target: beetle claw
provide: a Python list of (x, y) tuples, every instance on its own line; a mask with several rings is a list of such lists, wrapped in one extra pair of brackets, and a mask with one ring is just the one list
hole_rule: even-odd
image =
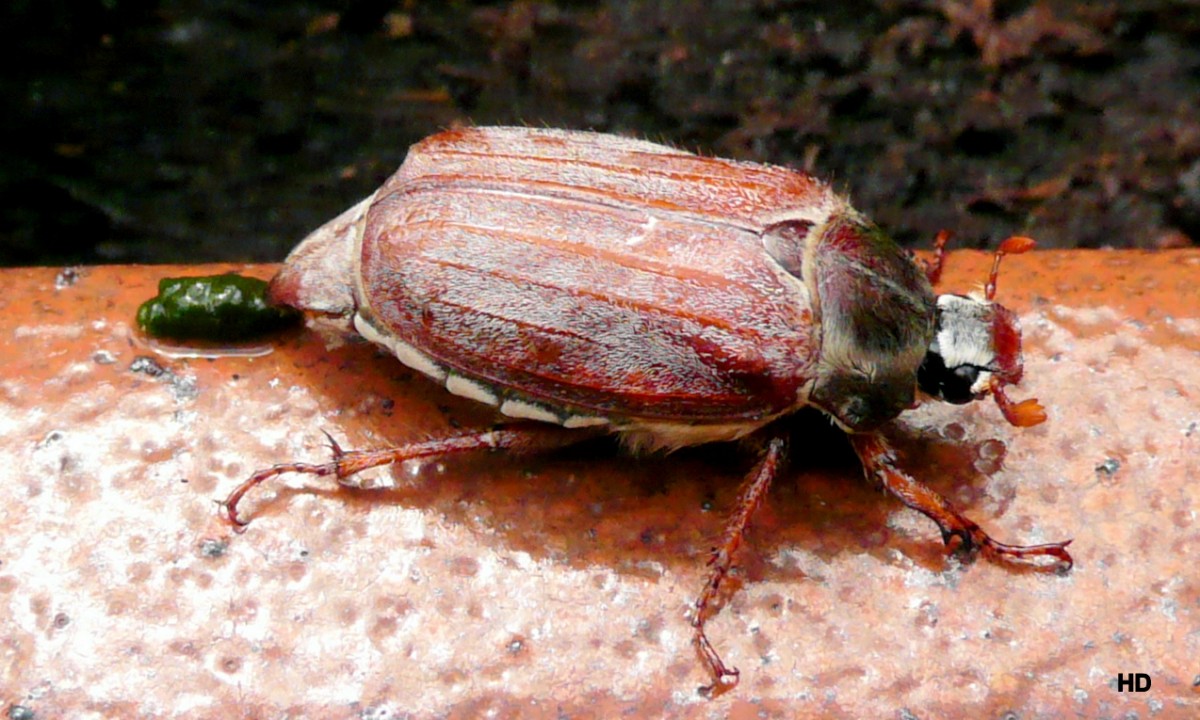
[(715, 678), (714, 682), (708, 685), (700, 686), (697, 691), (703, 698), (711, 700), (731, 690), (737, 686), (740, 680), (740, 671), (736, 668), (722, 668), (723, 673), (719, 677)]
[(694, 639), (694, 643), (700, 656), (712, 675), (713, 683), (698, 687), (698, 693), (707, 699), (713, 699), (736, 687), (740, 679), (740, 672), (739, 668), (726, 666), (707, 637), (703, 630), (703, 621), (699, 611), (693, 621), (696, 632)]
[(224, 511), (226, 518), (235, 532), (242, 533), (249, 523), (249, 520), (243, 520), (238, 517), (237, 511), (235, 503), (231, 504), (229, 500), (214, 500), (214, 503)]
[(345, 452), (333, 436), (328, 431), (322, 430), (321, 431), (326, 438), (335, 462), (339, 461), (344, 457)]
[(1016, 562), (1034, 564), (1037, 558), (1049, 557), (1059, 564), (1064, 573), (1073, 567), (1074, 562), (1072, 557), (1066, 549), (1071, 544), (1072, 540), (1029, 546), (1019, 546), (1009, 545), (995, 541), (985, 535), (986, 542), (982, 545), (981, 550), (986, 558), (995, 562)]
[(1006, 544), (993, 539), (977, 525), (967, 520), (968, 525), (957, 528), (942, 528), (943, 540), (948, 548), (956, 536), (960, 540), (959, 544), (951, 549), (952, 553), (968, 560), (980, 555), (992, 562), (1035, 564), (1037, 558), (1050, 557), (1062, 565), (1064, 572), (1073, 568), (1073, 559), (1066, 549), (1073, 540), (1027, 546)]
[[(942, 528), (941, 532), (944, 545), (948, 548), (949, 553), (968, 561), (974, 557), (980, 548), (966, 529), (946, 529)], [(958, 543), (954, 542), (957, 537)]]

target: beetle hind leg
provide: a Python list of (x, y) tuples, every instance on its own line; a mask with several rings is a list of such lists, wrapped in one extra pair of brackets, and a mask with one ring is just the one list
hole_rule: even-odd
[(381, 449), (346, 451), (327, 433), (333, 457), (331, 461), (322, 464), (294, 463), (279, 464), (256, 472), (231, 492), (220, 504), (225, 510), (228, 519), (235, 527), (243, 527), (249, 523), (238, 515), (238, 504), (248, 492), (268, 480), (289, 473), (316, 475), (320, 477), (334, 476), (341, 485), (356, 474), (372, 468), (384, 466), (424, 457), (443, 456), (478, 450), (502, 450), (519, 454), (528, 454), (556, 449), (579, 443), (603, 433), (603, 429), (569, 429), (541, 423), (529, 422), (502, 426), (492, 430), (463, 433), (442, 438)]
[(716, 611), (715, 604), (722, 584), (732, 569), (734, 556), (743, 539), (751, 519), (766, 496), (772, 481), (781, 469), (786, 453), (786, 439), (780, 435), (770, 439), (762, 458), (746, 479), (734, 510), (727, 521), (721, 542), (713, 549), (708, 562), (709, 574), (703, 590), (695, 603), (692, 622), (696, 648), (713, 679), (713, 683), (699, 689), (702, 695), (712, 698), (737, 686), (740, 673), (737, 668), (726, 666), (705, 633), (705, 623)]
[(1011, 545), (994, 540), (976, 523), (958, 512), (947, 499), (900, 470), (895, 466), (895, 452), (881, 436), (870, 434), (851, 435), (851, 441), (862, 462), (867, 474), (878, 478), (886, 489), (907, 506), (922, 513), (937, 523), (948, 547), (957, 536), (959, 543), (957, 549), (961, 552), (980, 552), (988, 561), (1005, 562), (1037, 562), (1042, 558), (1050, 558), (1067, 571), (1073, 566), (1073, 560), (1066, 548), (1071, 541), (1025, 546)]

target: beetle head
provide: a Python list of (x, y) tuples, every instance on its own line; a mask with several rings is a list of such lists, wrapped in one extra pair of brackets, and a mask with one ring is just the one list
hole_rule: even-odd
[(1020, 324), (1014, 312), (993, 301), (1000, 260), (1006, 254), (1021, 253), (1033, 248), (1033, 240), (1015, 236), (1003, 242), (996, 254), (984, 295), (967, 296), (947, 294), (937, 297), (936, 333), (918, 373), (919, 388), (928, 395), (955, 404), (963, 404), (992, 395), (1009, 423), (1018, 426), (1034, 426), (1046, 419), (1045, 411), (1032, 399), (1016, 403), (1011, 402), (1004, 391), (1004, 386), (1019, 383), (1023, 373)]

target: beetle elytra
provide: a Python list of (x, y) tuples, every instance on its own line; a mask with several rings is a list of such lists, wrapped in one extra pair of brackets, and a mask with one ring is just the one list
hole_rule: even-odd
[(371, 196), (312, 234), (295, 249), (271, 285), (270, 296), (279, 304), (347, 318), (357, 332), (453, 393), (493, 406), (510, 424), (382, 450), (344, 452), (334, 444), (334, 459), (323, 464), (288, 463), (257, 472), (223, 502), (231, 522), (242, 525), (236, 506), (248, 490), (282, 473), (305, 473), (345, 480), (361, 470), (415, 458), (492, 448), (535, 453), (611, 432), (632, 450), (653, 451), (748, 438), (762, 449), (711, 559), (709, 577), (693, 609), (694, 642), (713, 681), (703, 690), (715, 694), (735, 686), (739, 672), (723, 662), (704, 631), (751, 517), (787, 458), (786, 419), (801, 407), (815, 406), (847, 432), (868, 476), (938, 524), (946, 542), (995, 560), (1072, 562), (1064, 542), (1020, 547), (999, 542), (897, 466), (890, 444), (875, 430), (915, 404), (917, 391), (956, 404), (991, 396), (1009, 423), (1025, 427), (1045, 420), (1037, 401), (1012, 402), (1004, 389), (1022, 377), (1021, 337), (1016, 315), (994, 301), (1000, 256), (1033, 247), (1026, 237), (1002, 242), (983, 295), (934, 295), (931, 282), (940, 269), (945, 236), (939, 236), (936, 262), (925, 268), (823, 182), (787, 168), (698, 156), (662, 145), (595, 133), (526, 128), (471, 128), (445, 131), (413, 146), (399, 171)]

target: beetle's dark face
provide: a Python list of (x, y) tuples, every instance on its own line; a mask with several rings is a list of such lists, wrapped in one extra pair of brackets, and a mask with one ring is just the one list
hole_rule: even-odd
[(918, 373), (918, 384), (922, 392), (946, 402), (954, 404), (964, 404), (980, 398), (972, 389), (978, 383), (981, 373), (986, 373), (988, 369), (970, 365), (961, 365), (951, 368), (947, 367), (935, 341)]
[(998, 371), (995, 332), (998, 306), (989, 301), (957, 295), (943, 295), (938, 297), (937, 326), (936, 334), (917, 375), (918, 383), (922, 392), (948, 403), (963, 404), (985, 397), (993, 374)]

